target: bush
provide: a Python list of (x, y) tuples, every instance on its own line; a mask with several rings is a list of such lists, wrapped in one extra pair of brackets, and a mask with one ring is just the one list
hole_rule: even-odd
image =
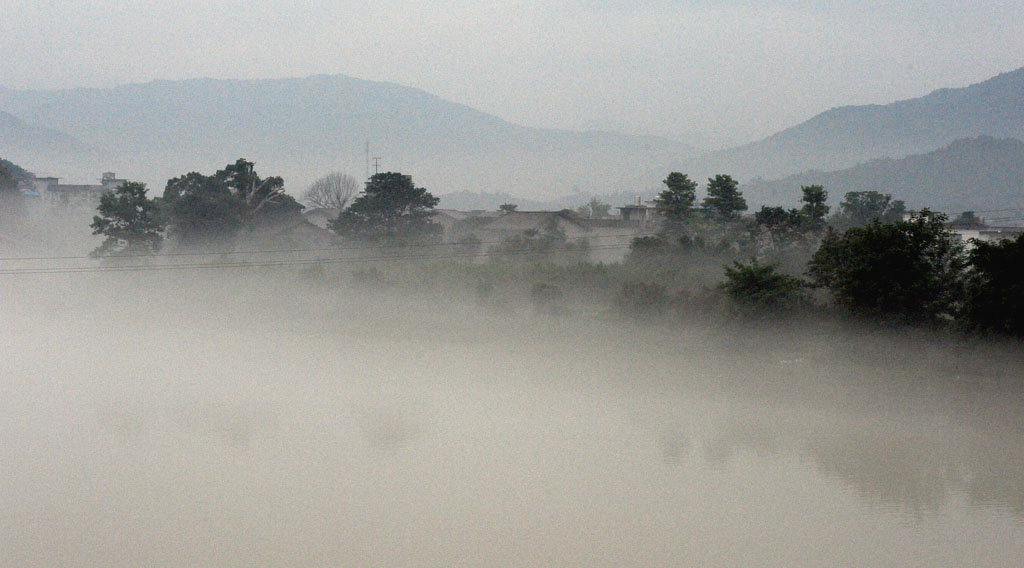
[(754, 261), (749, 264), (734, 262), (733, 267), (726, 267), (725, 272), (726, 279), (720, 286), (733, 303), (744, 312), (750, 314), (771, 313), (795, 308), (800, 302), (804, 285), (800, 279), (777, 272), (776, 264), (764, 265)]
[(963, 290), (964, 270), (963, 247), (945, 224), (946, 216), (925, 210), (906, 221), (884, 224), (876, 221), (866, 226), (852, 228), (840, 235), (833, 232), (827, 234), (809, 264), (808, 273), (815, 284), (829, 289), (836, 302), (858, 315), (891, 318), (911, 322), (920, 322), (948, 320), (957, 313)]
[(1013, 240), (1008, 239), (995, 243), (977, 242), (969, 257), (971, 270), (964, 310), (968, 327), (1020, 337), (1024, 337), (1024, 233)]

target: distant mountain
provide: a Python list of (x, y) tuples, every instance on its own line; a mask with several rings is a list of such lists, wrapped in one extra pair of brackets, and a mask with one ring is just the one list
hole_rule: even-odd
[(821, 183), (829, 193), (833, 204), (838, 203), (847, 191), (879, 191), (904, 200), (911, 209), (928, 208), (953, 214), (967, 210), (984, 211), (1012, 208), (1024, 209), (1024, 141), (1006, 138), (978, 137), (958, 140), (936, 151), (904, 158), (874, 160), (851, 168), (830, 172), (809, 172), (773, 181), (755, 180), (742, 186), (745, 196), (753, 203), (773, 203), (795, 205), (800, 196), (800, 186)]
[(159, 192), (168, 178), (192, 171), (211, 173), (242, 156), (255, 162), (261, 175), (283, 175), (290, 192), (299, 193), (318, 176), (339, 168), (361, 178), (367, 169), (367, 141), (371, 157), (380, 157), (381, 169), (404, 172), (436, 195), (505, 194), (542, 203), (584, 195), (633, 194), (657, 188), (670, 170), (683, 171), (700, 180), (716, 173), (728, 173), (744, 181), (756, 177), (772, 179), (810, 170), (837, 170), (880, 158), (897, 158), (930, 152), (961, 138), (984, 136), (1024, 139), (1024, 68), (963, 88), (938, 90), (924, 97), (884, 105), (852, 106), (833, 109), (763, 140), (737, 148), (702, 154), (682, 143), (654, 137), (637, 137), (605, 132), (579, 132), (523, 127), (413, 88), (337, 75), (267, 80), (213, 80), (157, 81), (105, 89), (34, 90), (0, 90), (0, 153), (40, 173), (87, 180), (104, 171), (147, 182)]
[(835, 108), (760, 141), (740, 147), (707, 154), (694, 162), (694, 171), (725, 172), (746, 180), (755, 176), (774, 178), (810, 170), (836, 170), (879, 158), (896, 158), (933, 151), (957, 139), (981, 136), (1024, 139), (1024, 67), (964, 88), (937, 90), (926, 96), (885, 105), (850, 106)]
[[(0, 157), (6, 158), (42, 175), (67, 176), (74, 170), (100, 159), (101, 153), (71, 136), (56, 130), (32, 125), (7, 112), (0, 111)], [(90, 177), (97, 177), (100, 172), (96, 171)]]
[[(291, 79), (157, 81), (105, 89), (35, 90), (0, 89), (0, 108), (35, 124), (66, 133), (99, 148), (105, 161), (83, 175), (106, 170), (159, 185), (161, 191), (167, 178), (195, 170), (210, 173), (241, 156), (254, 161), (262, 175), (282, 175), (291, 191), (296, 193), (318, 176), (340, 167), (361, 178), (366, 166), (366, 142), (372, 157), (380, 156), (380, 168), (410, 174), (416, 183), (437, 194), (456, 192), (505, 192), (529, 198), (547, 199), (577, 191), (600, 193), (627, 190), (662, 179), (667, 164), (694, 155), (696, 151), (680, 143), (653, 137), (639, 137), (600, 132), (575, 132), (522, 127), (413, 88), (334, 75)], [(32, 167), (46, 171), (45, 164), (31, 163)]]

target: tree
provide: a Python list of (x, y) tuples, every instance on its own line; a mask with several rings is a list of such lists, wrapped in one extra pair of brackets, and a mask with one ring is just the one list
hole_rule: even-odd
[(302, 197), (303, 201), (313, 207), (327, 209), (343, 209), (357, 192), (359, 183), (350, 175), (340, 172), (333, 172), (314, 181), (304, 193)]
[(273, 216), (278, 213), (297, 213), (303, 208), (296, 200), (285, 193), (283, 179), (278, 176), (273, 176), (263, 179), (254, 171), (254, 163), (241, 158), (214, 174), (214, 178), (221, 181), (233, 194), (241, 198), (245, 203), (251, 217), (257, 217), (261, 215)]
[(4, 163), (0, 162), (0, 194), (6, 196), (18, 191), (18, 183), (13, 174)]
[(965, 310), (968, 327), (1001, 333), (1024, 338), (1024, 233), (1014, 239), (1005, 239), (998, 242), (975, 241), (969, 256), (970, 267)]
[(195, 171), (168, 181), (163, 196), (170, 232), (184, 245), (230, 240), (241, 228), (262, 223), (270, 223), (298, 214), (303, 208), (296, 200), (285, 193), (282, 177), (274, 176), (263, 179), (255, 172), (253, 163), (244, 159), (240, 159), (208, 177)]
[(19, 183), (31, 183), (34, 177), (32, 173), (25, 170), (16, 164), (6, 159), (0, 158), (0, 192), (12, 192), (18, 190)]
[(432, 221), (433, 209), (440, 201), (425, 189), (414, 185), (411, 176), (395, 172), (375, 173), (366, 184), (364, 191), (328, 226), (341, 236), (372, 242), (411, 240), (435, 237), (442, 231), (441, 226)]
[(778, 272), (775, 264), (763, 265), (754, 260), (749, 265), (734, 261), (733, 266), (725, 268), (725, 281), (719, 285), (734, 303), (750, 315), (789, 309), (793, 308), (798, 303), (804, 284), (800, 279)]
[(591, 218), (602, 218), (608, 216), (611, 208), (611, 204), (604, 203), (593, 197), (588, 203), (578, 208), (577, 213), (584, 217)]
[(738, 182), (730, 176), (720, 174), (708, 179), (707, 195), (703, 201), (702, 206), (709, 216), (720, 221), (729, 221), (737, 219), (742, 211), (747, 210), (747, 204), (738, 188)]
[(855, 314), (916, 322), (937, 321), (950, 318), (956, 313), (962, 293), (964, 270), (963, 246), (946, 226), (944, 215), (924, 210), (905, 221), (884, 224), (876, 220), (864, 227), (854, 227), (841, 234), (829, 231), (808, 265), (808, 273), (815, 284), (829, 289), (837, 302)]
[(800, 218), (800, 212), (795, 209), (786, 210), (785, 208), (777, 206), (762, 206), (762, 208), (754, 214), (756, 224), (763, 226), (773, 231), (786, 228), (791, 228), (799, 224)]
[(167, 212), (169, 234), (175, 237), (181, 245), (189, 246), (209, 242), (224, 242), (234, 237), (244, 224), (247, 207), (245, 201), (235, 194), (221, 181), (212, 176), (205, 176), (195, 171), (168, 181), (163, 196), (163, 202)]
[(976, 229), (985, 227), (985, 223), (981, 218), (977, 217), (973, 211), (964, 211), (955, 219), (950, 224), (950, 226), (955, 228), (972, 229)]
[(689, 179), (687, 175), (677, 172), (671, 172), (663, 182), (667, 187), (654, 199), (657, 212), (671, 222), (678, 222), (684, 220), (691, 214), (696, 197), (697, 183)]
[(826, 203), (828, 194), (822, 185), (801, 186), (802, 196), (801, 201), (803, 205), (800, 210), (800, 214), (803, 222), (808, 229), (819, 230), (825, 226), (825, 220), (830, 208)]
[(134, 182), (125, 182), (112, 192), (108, 192), (101, 196), (97, 210), (100, 215), (94, 216), (90, 226), (93, 230), (93, 235), (105, 235), (103, 243), (90, 254), (94, 256), (105, 256), (121, 254), (152, 254), (158, 251), (162, 243), (163, 238), (161, 234), (165, 225), (159, 218), (158, 206), (155, 200), (146, 197), (147, 189), (144, 183)]
[(893, 200), (891, 194), (883, 194), (876, 191), (847, 192), (836, 213), (828, 223), (840, 232), (853, 227), (862, 227), (876, 220), (883, 224), (895, 222), (901, 220), (905, 212), (905, 205), (903, 201)]
[(18, 187), (18, 178), (16, 172), (12, 170), (17, 167), (4, 160), (0, 160), (0, 223), (6, 224), (9, 216), (12, 221), (22, 213), (23, 205), (23, 197)]
[(517, 210), (517, 205), (512, 203), (504, 203), (499, 206), (498, 211), (503, 214), (513, 212)]

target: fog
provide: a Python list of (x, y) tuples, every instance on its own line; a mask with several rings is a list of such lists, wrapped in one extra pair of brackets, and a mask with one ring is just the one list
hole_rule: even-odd
[(251, 270), (0, 275), (0, 464), (0, 565), (17, 566), (1012, 566), (1024, 559), (1024, 464), (1021, 354), (1018, 347), (833, 327), (647, 327), (602, 314), (537, 315), (528, 305), (492, 304), (440, 291), (387, 290), (349, 283), (328, 286), (297, 274)]

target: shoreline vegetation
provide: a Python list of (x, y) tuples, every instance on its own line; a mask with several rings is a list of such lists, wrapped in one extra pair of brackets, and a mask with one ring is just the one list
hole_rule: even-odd
[[(892, 196), (871, 191), (847, 193), (831, 215), (827, 190), (821, 186), (801, 186), (800, 208), (765, 206), (750, 215), (736, 179), (722, 174), (708, 180), (703, 201), (697, 202), (699, 185), (683, 173), (670, 172), (657, 199), (642, 206), (654, 221), (630, 240), (601, 241), (603, 236), (566, 232), (586, 219), (605, 224), (624, 223), (608, 214), (611, 206), (594, 200), (576, 211), (519, 213), (511, 202), (494, 212), (470, 212), (446, 227), (435, 221), (437, 199), (405, 174), (388, 172), (373, 175), (359, 192), (351, 176), (334, 173), (313, 184), (306, 197), (338, 205), (324, 230), (304, 220), (300, 202), (285, 193), (281, 177), (259, 177), (252, 162), (241, 159), (210, 176), (194, 172), (169, 180), (161, 197), (150, 197), (144, 184), (128, 181), (102, 196), (89, 228), (104, 241), (88, 257), (67, 257), (7, 258), (0, 271), (3, 276), (55, 273), (240, 269), (264, 272), (292, 271), (309, 285), (354, 285), (406, 295), (428, 292), (459, 297), (492, 308), (521, 304), (538, 313), (553, 315), (599, 313), (647, 324), (699, 321), (769, 328), (776, 323), (820, 320), (880, 329), (923, 330), (1015, 342), (1024, 336), (1024, 235), (993, 242), (962, 241), (951, 228), (979, 221), (968, 211), (951, 223), (945, 215), (926, 210), (910, 212)], [(28, 174), (12, 164), (3, 171), (5, 235), (32, 231), (18, 220), (26, 210), (26, 198), (16, 189)], [(482, 231), (493, 222), (542, 213), (548, 215), (537, 226), (513, 228), (493, 237)], [(595, 253), (619, 252), (621, 261), (592, 261)], [(64, 234), (80, 234), (78, 227), (62, 227)]]

